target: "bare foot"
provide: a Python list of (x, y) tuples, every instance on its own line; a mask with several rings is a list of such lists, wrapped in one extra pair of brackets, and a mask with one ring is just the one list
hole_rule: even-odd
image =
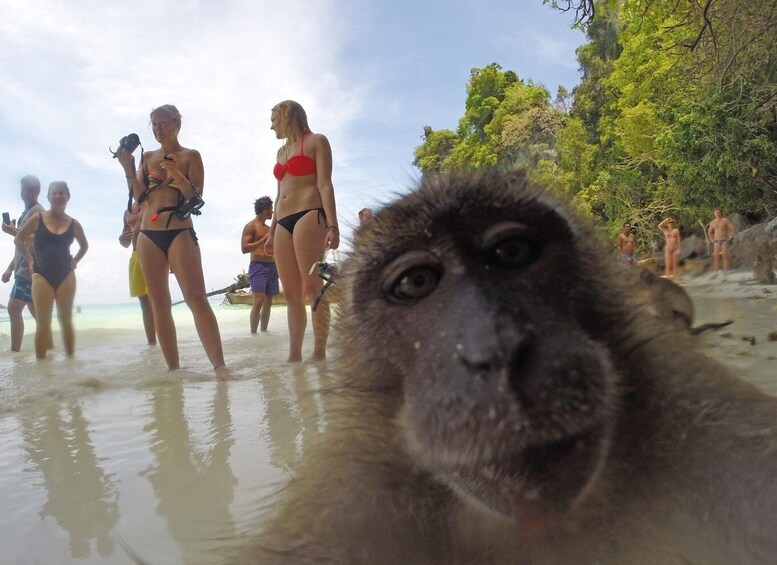
[(305, 361), (304, 365), (308, 366), (311, 365), (326, 361), (326, 355), (325, 353), (319, 354), (314, 353), (310, 358)]
[(227, 381), (231, 380), (235, 380), (235, 378), (227, 368), (226, 365), (222, 363), (222, 364), (214, 368), (216, 375), (218, 380)]

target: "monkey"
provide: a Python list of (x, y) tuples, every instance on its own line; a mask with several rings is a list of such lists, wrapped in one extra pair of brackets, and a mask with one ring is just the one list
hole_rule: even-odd
[(646, 302), (648, 310), (660, 320), (666, 323), (673, 325), (682, 331), (686, 331), (695, 336), (709, 330), (719, 329), (732, 324), (734, 320), (728, 320), (721, 322), (710, 322), (693, 327), (694, 317), (694, 308), (692, 300), (688, 293), (678, 284), (653, 272), (643, 268), (638, 268), (638, 274), (639, 278), (637, 296)]
[(331, 397), (338, 402), (319, 445), (308, 451), (258, 533), (235, 561), (247, 563), (404, 563), (575, 564), (777, 563), (777, 398), (766, 395), (705, 355), (688, 331), (661, 323), (632, 293), (591, 225), (573, 211), (570, 204), (539, 188), (521, 172), (480, 171), (423, 177), (417, 188), (386, 205), (355, 233), (353, 247), (339, 274), (343, 303), (335, 334), (338, 354), (332, 362), (339, 378)]
[(769, 284), (767, 285), (777, 284), (777, 276), (774, 272), (774, 253), (772, 253), (768, 245), (763, 244), (760, 248), (753, 265), (753, 276), (755, 281), (759, 284)]

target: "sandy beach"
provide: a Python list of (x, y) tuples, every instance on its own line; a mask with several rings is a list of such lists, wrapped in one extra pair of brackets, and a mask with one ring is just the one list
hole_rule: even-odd
[(700, 337), (709, 355), (729, 366), (738, 374), (771, 394), (777, 395), (777, 286), (754, 284), (751, 271), (735, 271), (725, 276), (706, 274), (695, 277), (681, 276), (678, 281), (692, 296), (695, 310), (695, 325), (732, 320), (732, 324), (719, 330), (704, 333)]

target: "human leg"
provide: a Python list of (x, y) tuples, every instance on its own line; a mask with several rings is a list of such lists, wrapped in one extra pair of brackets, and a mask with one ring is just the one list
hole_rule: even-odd
[(57, 315), (61, 330), (66, 355), (70, 357), (74, 356), (75, 340), (72, 319), (73, 303), (76, 290), (76, 281), (75, 272), (71, 271), (55, 291), (54, 294), (57, 307)]
[(250, 329), (252, 334), (256, 334), (259, 327), (260, 318), (262, 309), (266, 296), (264, 292), (253, 292), (253, 302), (250, 314)]
[(671, 277), (676, 277), (679, 270), (679, 256), (680, 252), (679, 248), (672, 251), (672, 268)]
[(296, 256), (292, 234), (284, 229), (277, 229), (274, 240), (276, 265), (282, 285), (287, 306), (287, 315), (290, 341), (288, 362), (298, 362), (302, 360), (302, 346), (307, 320), (303, 292), (303, 284)]
[(51, 325), (55, 295), (54, 290), (48, 282), (40, 275), (34, 273), (32, 276), (32, 295), (35, 306), (36, 316), (35, 351), (37, 359), (44, 359), (48, 348), (48, 344), (52, 341), (51, 329)]
[(185, 300), (192, 313), (198, 335), (208, 358), (220, 379), (232, 378), (225, 365), (222, 346), (218, 324), (214, 313), (207, 299), (200, 253), (193, 231), (181, 233), (172, 243), (168, 251), (169, 260)]
[(27, 303), (21, 300), (14, 298), (10, 298), (7, 307), (10, 322), (11, 342), (11, 351), (16, 352), (20, 351), (24, 333), (24, 326), (23, 311)]
[(266, 332), (268, 329), (273, 297), (265, 293), (262, 305), (260, 317), (261, 324), (260, 328), (262, 332)]
[(725, 241), (720, 245), (721, 249), (721, 254), (724, 272), (728, 274), (729, 266), (729, 256), (728, 241)]
[[(300, 276), (302, 281), (304, 299), (311, 304), (318, 297), (324, 282), (318, 275), (318, 271), (314, 269), (311, 275), (311, 268), (313, 264), (323, 259), (325, 249), (326, 223), (318, 218), (318, 214), (308, 214), (299, 221), (293, 235), (295, 252)], [(310, 361), (319, 361), (326, 358), (326, 347), (328, 339), (331, 315), (327, 296), (324, 295), (312, 316), (314, 339), (314, 349)]]
[(152, 308), (155, 328), (159, 345), (169, 369), (173, 370), (179, 368), (179, 361), (176, 331), (171, 309), (172, 305), (169, 290), (169, 264), (166, 255), (148, 238), (141, 234), (137, 243), (138, 255), (148, 291), (148, 298)]
[(148, 295), (138, 297), (141, 308), (144, 327), (147, 339), (149, 345), (156, 345), (156, 335), (153, 311)]
[(717, 272), (720, 266), (720, 262), (721, 244), (717, 242), (713, 242), (713, 272)]

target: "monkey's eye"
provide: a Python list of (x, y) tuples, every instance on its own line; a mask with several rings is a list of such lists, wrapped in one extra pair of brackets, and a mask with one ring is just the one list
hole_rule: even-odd
[(391, 294), (396, 298), (402, 300), (416, 300), (426, 297), (434, 291), (438, 284), (440, 279), (440, 275), (437, 270), (427, 266), (420, 266), (411, 269), (403, 273), (400, 278), (391, 290)]
[(537, 258), (538, 248), (535, 237), (524, 225), (510, 222), (493, 225), (483, 233), (481, 244), (489, 256), (491, 261), (502, 267), (514, 269), (526, 266)]
[(443, 271), (440, 261), (434, 254), (423, 251), (413, 251), (403, 255), (392, 263), (384, 270), (382, 287), (385, 295), (390, 298), (398, 301), (407, 302), (417, 301), (430, 295), (437, 287), (441, 278)]

